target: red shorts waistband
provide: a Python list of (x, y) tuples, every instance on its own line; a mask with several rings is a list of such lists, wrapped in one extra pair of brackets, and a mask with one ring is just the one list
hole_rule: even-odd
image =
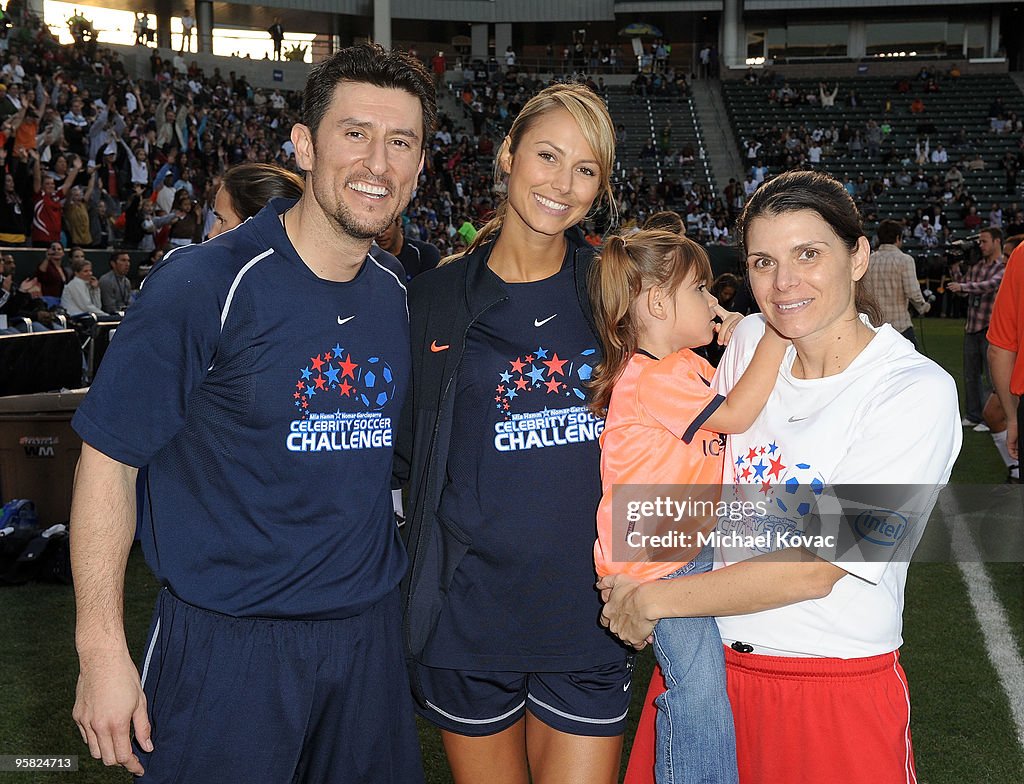
[(741, 653), (724, 645), (726, 667), (765, 677), (773, 677), (785, 679), (852, 679), (870, 677), (886, 671), (890, 671), (898, 664), (899, 652), (895, 651), (875, 656), (846, 659), (821, 657), (791, 657), (763, 655), (755, 653)]

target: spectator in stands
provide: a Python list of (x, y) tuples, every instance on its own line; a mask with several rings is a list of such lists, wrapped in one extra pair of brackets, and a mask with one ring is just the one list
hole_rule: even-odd
[(820, 105), (824, 108), (830, 108), (834, 107), (839, 88), (838, 83), (834, 84), (830, 92), (824, 82), (819, 82), (819, 97)]
[(64, 256), (64, 246), (59, 240), (49, 244), (45, 254), (36, 271), (36, 277), (40, 286), (40, 295), (56, 299), (60, 298), (67, 279), (61, 263)]
[(992, 208), (989, 213), (988, 220), (989, 218), (988, 224), (992, 227), (1001, 228), (1003, 223), (1003, 211), (1001, 205), (998, 203), (993, 203)]
[(185, 12), (180, 19), (182, 30), (180, 46), (179, 52), (191, 51), (192, 39), (193, 32), (195, 25), (195, 19), (192, 15), (191, 10), (186, 8)]
[(768, 173), (768, 169), (764, 164), (762, 160), (758, 159), (751, 168), (750, 172), (756, 185), (763, 183)]
[(868, 268), (864, 278), (865, 287), (874, 297), (881, 312), (881, 323), (889, 323), (906, 338), (918, 347), (914, 330), (908, 311), (908, 302), (921, 316), (929, 311), (930, 305), (924, 298), (917, 277), (914, 258), (902, 251), (902, 227), (895, 220), (883, 220), (878, 229), (879, 246), (870, 256)]
[(131, 257), (127, 251), (117, 251), (110, 255), (110, 270), (99, 278), (100, 302), (102, 310), (109, 314), (116, 314), (124, 312), (130, 303), (131, 293), (131, 286), (128, 276), (131, 265)]
[(938, 143), (933, 151), (931, 151), (930, 159), (933, 164), (946, 164), (948, 161), (948, 154), (941, 143)]
[(33, 189), (35, 196), (32, 229), (33, 246), (44, 247), (60, 240), (62, 227), (64, 206), (66, 194), (82, 167), (81, 159), (77, 156), (68, 177), (60, 188), (56, 188), (54, 178), (48, 174), (44, 177), (41, 171), (40, 153), (31, 148), (29, 155), (33, 162)]
[[(4, 187), (3, 194), (0, 198), (0, 244), (8, 246), (24, 245), (26, 241), (26, 217), (21, 197), (16, 189), (14, 176), (8, 172), (4, 177)], [(2, 170), (7, 151), (0, 149), (0, 168)]]
[(743, 183), (744, 196), (748, 199), (755, 191), (760, 183), (755, 180), (753, 172), (748, 172)]
[(955, 163), (946, 173), (944, 179), (948, 186), (955, 192), (960, 190), (963, 186), (964, 182), (964, 178), (958, 166)]
[(94, 276), (91, 262), (84, 259), (76, 259), (72, 265), (73, 277), (64, 287), (61, 298), (61, 305), (68, 314), (73, 317), (89, 314), (99, 317), (108, 317), (102, 307), (98, 279)]
[(911, 103), (909, 108), (911, 113), (916, 115), (923, 113), (926, 109), (924, 101), (919, 97), (915, 97)]
[(865, 150), (868, 158), (873, 159), (878, 157), (882, 142), (882, 131), (880, 125), (873, 119), (869, 119), (866, 125), (865, 138)]
[(214, 203), (214, 223), (207, 236), (212, 238), (239, 225), (247, 219), (257, 214), (272, 198), (300, 199), (303, 191), (303, 180), (294, 173), (277, 166), (261, 163), (247, 163), (232, 167), (225, 172)]
[(941, 243), (941, 235), (931, 223), (929, 215), (922, 216), (921, 222), (914, 230), (914, 236), (924, 248), (930, 249), (937, 248)]
[(961, 424), (985, 432), (989, 428), (984, 424), (982, 407), (992, 388), (989, 379), (987, 354), (988, 346), (986, 335), (996, 295), (1005, 270), (1001, 247), (1002, 231), (997, 227), (991, 226), (981, 230), (978, 241), (982, 259), (964, 271), (962, 263), (953, 264), (950, 271), (954, 280), (946, 285), (947, 290), (967, 299), (968, 310), (963, 347), (963, 366), (965, 393), (965, 415)]
[(116, 218), (110, 214), (108, 206), (109, 200), (103, 196), (97, 200), (93, 201), (89, 209), (89, 230), (92, 241), (91, 247), (103, 249), (112, 247), (114, 239)]
[(282, 60), (282, 44), (284, 37), (284, 30), (279, 17), (274, 17), (274, 21), (267, 31), (273, 42), (273, 60)]
[(444, 81), (447, 70), (447, 61), (444, 51), (440, 50), (431, 58), (431, 69), (436, 83), (439, 87)]
[(1017, 192), (1017, 180), (1020, 164), (1017, 154), (1008, 151), (1005, 155), (1002, 163), (1005, 175), (1005, 188), (1004, 193), (1009, 196), (1014, 196)]
[[(1011, 238), (1024, 234), (1024, 211), (1019, 210), (1015, 210), (1009, 223), (1005, 226), (1004, 233)], [(1010, 252), (1005, 247), (1004, 242), (1004, 256), (1008, 259)], [(1014, 242), (1014, 248), (1019, 243)]]
[(4, 79), (9, 83), (21, 85), (25, 81), (26, 73), (21, 63), (18, 55), (12, 54), (9, 57), (7, 62), (0, 71)]
[(74, 186), (70, 189), (68, 197), (65, 203), (63, 219), (67, 239), (71, 244), (87, 247), (93, 245), (93, 238), (90, 231), (90, 216), (87, 204), (92, 194), (96, 181), (96, 173), (94, 168), (90, 174), (88, 187), (84, 190), (79, 186)]
[(0, 286), (0, 314), (8, 317), (8, 331), (0, 334), (10, 334), (47, 331), (53, 329), (56, 323), (53, 314), (42, 299), (40, 284), (36, 278), (29, 278), (18, 284), (15, 280), (16, 265), (13, 256), (4, 253), (0, 273), (2, 280)]
[(136, 12), (134, 25), (135, 45), (145, 45), (149, 40), (149, 25), (148, 14), (141, 12)]
[(176, 190), (174, 186), (176, 180), (176, 176), (173, 172), (169, 171), (163, 177), (160, 186), (157, 191), (154, 201), (155, 207), (163, 213), (170, 213), (174, 207), (176, 195)]
[(200, 203), (192, 198), (186, 189), (183, 188), (177, 191), (172, 212), (176, 217), (171, 223), (170, 233), (168, 239), (168, 247), (172, 249), (178, 247), (202, 242), (202, 234), (203, 226), (202, 209)]

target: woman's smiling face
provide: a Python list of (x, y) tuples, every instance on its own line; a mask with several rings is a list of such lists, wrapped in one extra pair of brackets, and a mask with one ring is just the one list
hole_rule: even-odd
[(826, 335), (840, 323), (857, 318), (855, 303), (855, 283), (865, 274), (870, 250), (866, 238), (860, 237), (853, 252), (822, 218), (812, 209), (759, 216), (751, 222), (747, 231), (747, 268), (752, 291), (767, 320), (783, 335), (795, 341)]

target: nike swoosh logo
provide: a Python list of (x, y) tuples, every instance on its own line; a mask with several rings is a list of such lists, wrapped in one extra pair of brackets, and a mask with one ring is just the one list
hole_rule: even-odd
[(337, 320), (338, 325), (343, 325), (349, 321), (355, 318), (355, 316), (353, 315), (343, 319), (339, 316)]
[(430, 346), (430, 350), (435, 353), (441, 352), (449, 349), (451, 345), (447, 344), (443, 345), (439, 345), (435, 339)]
[(628, 681), (625, 685), (624, 683), (623, 690), (624, 692), (628, 692), (631, 686), (631, 681)]
[(543, 320), (539, 320), (535, 319), (534, 323), (535, 327), (540, 327), (547, 323), (557, 316), (557, 313), (556, 313)]
[(795, 417), (791, 416), (787, 421), (791, 423), (795, 422), (802, 421), (808, 418), (807, 416), (799, 417)]

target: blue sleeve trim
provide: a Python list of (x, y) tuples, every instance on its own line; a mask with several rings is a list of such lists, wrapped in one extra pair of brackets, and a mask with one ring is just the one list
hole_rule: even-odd
[(699, 415), (697, 416), (683, 435), (681, 440), (688, 445), (691, 442), (696, 433), (713, 413), (724, 403), (726, 398), (721, 395), (716, 395), (707, 405)]

